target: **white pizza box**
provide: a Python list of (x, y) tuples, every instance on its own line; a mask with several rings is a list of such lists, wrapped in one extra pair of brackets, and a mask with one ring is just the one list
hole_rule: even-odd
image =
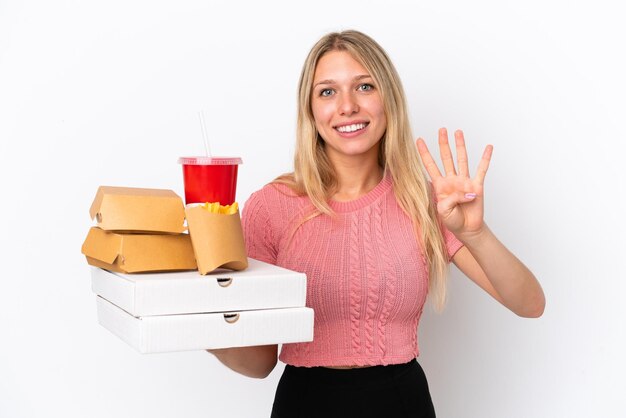
[(306, 299), (306, 275), (249, 258), (249, 267), (243, 271), (217, 270), (206, 275), (201, 275), (196, 271), (130, 274), (112, 272), (91, 266), (92, 284), (92, 291), (136, 317), (161, 315), (218, 312), (299, 307), (304, 307)]
[(162, 315), (142, 317), (135, 317), (117, 306), (97, 295), (98, 322), (141, 353), (155, 353), (275, 344), (313, 341), (313, 309), (305, 307), (259, 310), (219, 313), (206, 313), (175, 315)]

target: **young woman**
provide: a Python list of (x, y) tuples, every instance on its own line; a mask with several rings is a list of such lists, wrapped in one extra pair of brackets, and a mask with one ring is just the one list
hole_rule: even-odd
[[(539, 317), (546, 303), (541, 287), (531, 272), (495, 237), (483, 220), (483, 184), (493, 149), (487, 146), (473, 178), (470, 174), (462, 131), (454, 132), (457, 164), (453, 160), (446, 129), (439, 130), (439, 145), (444, 171), (442, 175), (422, 139), (413, 142), (401, 80), (384, 50), (371, 38), (355, 30), (325, 35), (314, 46), (306, 59), (299, 83), (298, 122), (294, 172), (283, 175), (251, 196), (245, 205), (242, 216), (248, 256), (307, 274), (307, 305), (315, 310), (314, 342), (283, 345), (279, 359), (287, 364), (277, 390), (271, 417), (435, 417), (434, 410), (423, 371), (418, 363), (417, 327), (428, 293), (437, 308), (444, 307), (446, 270), (450, 261), (485, 291), (520, 317)], [(227, 366), (247, 376), (266, 377), (277, 363), (277, 345), (211, 351)], [(431, 177), (428, 181), (423, 166)]]

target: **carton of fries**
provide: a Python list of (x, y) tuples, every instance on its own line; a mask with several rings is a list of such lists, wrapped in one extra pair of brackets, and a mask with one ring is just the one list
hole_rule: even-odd
[(232, 270), (245, 270), (248, 266), (248, 262), (238, 206), (236, 202), (231, 205), (222, 206), (218, 203), (207, 203), (200, 205), (187, 205), (185, 212), (189, 231), (196, 260), (200, 274), (204, 275), (221, 267)]

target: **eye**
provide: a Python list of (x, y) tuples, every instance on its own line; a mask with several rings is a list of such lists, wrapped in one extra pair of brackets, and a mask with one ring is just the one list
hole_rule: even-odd
[(328, 88), (326, 89), (322, 89), (319, 94), (322, 97), (328, 97), (332, 95), (333, 94), (333, 90)]
[(370, 91), (374, 90), (374, 86), (373, 85), (368, 83), (365, 83), (358, 86), (358, 90), (363, 91)]

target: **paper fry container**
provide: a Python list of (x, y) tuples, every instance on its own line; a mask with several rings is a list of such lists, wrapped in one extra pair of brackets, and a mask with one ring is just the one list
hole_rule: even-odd
[(220, 267), (235, 270), (245, 270), (248, 266), (247, 257), (239, 212), (232, 214), (218, 214), (210, 212), (201, 206), (188, 206), (185, 210), (189, 232), (199, 272), (204, 275)]

